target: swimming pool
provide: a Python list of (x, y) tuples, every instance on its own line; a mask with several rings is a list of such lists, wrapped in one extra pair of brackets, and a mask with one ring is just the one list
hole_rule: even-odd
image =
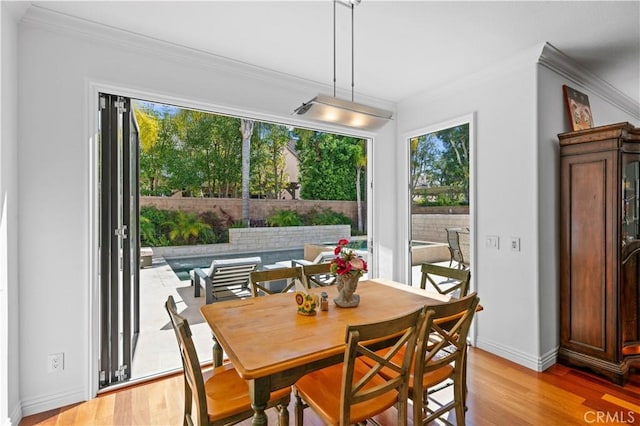
[(189, 280), (189, 271), (195, 268), (208, 268), (213, 259), (224, 259), (259, 256), (263, 262), (258, 266), (261, 268), (265, 265), (269, 265), (281, 261), (285, 261), (295, 259), (302, 259), (304, 256), (304, 249), (292, 249), (290, 250), (282, 250), (261, 252), (225, 254), (202, 256), (167, 258), (164, 259), (181, 281)]

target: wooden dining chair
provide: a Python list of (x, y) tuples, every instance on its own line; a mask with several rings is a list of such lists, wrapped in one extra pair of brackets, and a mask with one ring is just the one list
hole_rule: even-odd
[[(310, 406), (322, 419), (327, 424), (344, 426), (362, 422), (396, 405), (398, 415), (397, 424), (406, 426), (408, 417), (408, 376), (413, 359), (418, 333), (425, 330), (426, 308), (422, 308), (406, 315), (374, 323), (346, 326), (346, 347), (343, 362), (309, 373), (298, 380), (294, 386), (296, 397), (295, 426), (303, 426), (303, 409)], [(373, 342), (386, 348), (377, 353), (373, 351), (375, 347), (366, 347)], [(404, 351), (400, 361), (395, 361), (397, 352), (406, 347), (410, 349)], [(390, 377), (384, 377), (377, 373), (383, 368), (391, 372)], [(369, 359), (371, 364), (365, 363), (362, 359)]]
[(426, 263), (421, 265), (421, 274), (422, 272), (420, 287), (422, 289), (426, 289), (427, 283), (440, 294), (454, 296), (459, 298), (467, 295), (469, 291), (471, 274), (470, 269), (457, 269), (449, 267)]
[[(457, 299), (438, 305), (428, 307), (426, 319), (425, 332), (419, 334), (414, 362), (409, 375), (409, 396), (413, 402), (413, 424), (429, 424), (451, 410), (455, 410), (456, 424), (460, 426), (465, 425), (466, 395), (467, 391), (466, 378), (466, 357), (468, 332), (480, 300), (475, 292), (463, 298)], [(428, 407), (429, 396), (450, 386), (454, 386), (453, 399), (443, 404), (440, 397), (437, 402), (438, 409), (432, 410)], [(393, 377), (396, 373), (384, 367), (379, 373), (385, 377)], [(395, 356), (394, 361), (399, 363), (405, 355), (403, 347)], [(371, 360), (364, 360), (370, 365)]]
[(255, 297), (262, 295), (268, 295), (280, 293), (285, 293), (293, 289), (297, 280), (304, 286), (306, 286), (303, 276), (303, 272), (301, 267), (284, 267), (282, 268), (254, 271), (250, 275), (250, 280), (252, 296)]
[[(239, 422), (252, 417), (254, 413), (249, 396), (247, 382), (240, 377), (232, 364), (228, 362), (219, 367), (202, 372), (188, 322), (185, 318), (178, 314), (175, 302), (171, 295), (164, 304), (168, 313), (179, 345), (183, 367), (185, 388), (184, 389), (184, 408), (183, 425), (210, 425), (221, 426)], [(277, 407), (278, 411), (278, 426), (288, 425), (289, 419), (288, 407), (292, 388), (288, 387), (272, 392), (267, 408)], [(192, 418), (192, 404), (194, 400), (196, 409), (195, 422)]]
[[(409, 384), (413, 407), (414, 425), (420, 422), (416, 419), (422, 419), (422, 424), (428, 424), (455, 409), (456, 424), (460, 426), (465, 424), (467, 385), (466, 381), (467, 339), (471, 324), (479, 303), (479, 298), (475, 292), (460, 299), (453, 299), (447, 303), (428, 308), (432, 314), (428, 317), (427, 332), (424, 336), (424, 340), (418, 342), (414, 369), (410, 375)], [(436, 409), (429, 408), (429, 390), (448, 380), (453, 380), (453, 399), (444, 405), (439, 400)]]
[(318, 264), (314, 264), (302, 266), (304, 278), (306, 282), (307, 288), (318, 287), (324, 287), (336, 284), (336, 277), (332, 275), (330, 270), (331, 264), (329, 263), (322, 263)]

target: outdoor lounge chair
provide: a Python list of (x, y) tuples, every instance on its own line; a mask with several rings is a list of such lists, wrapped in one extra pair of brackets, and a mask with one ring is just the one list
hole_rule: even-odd
[(256, 269), (261, 262), (261, 257), (252, 257), (228, 259), (214, 259), (209, 268), (196, 268), (190, 271), (191, 284), (194, 286), (194, 296), (199, 298), (201, 282), (204, 281), (205, 295), (207, 304), (212, 303), (219, 298), (215, 291), (224, 291), (228, 293), (233, 290), (248, 290), (250, 281), (250, 273)]
[(302, 266), (315, 264), (326, 263), (331, 261), (335, 256), (334, 251), (324, 251), (319, 253), (313, 261), (311, 261), (304, 259), (292, 259), (292, 266)]

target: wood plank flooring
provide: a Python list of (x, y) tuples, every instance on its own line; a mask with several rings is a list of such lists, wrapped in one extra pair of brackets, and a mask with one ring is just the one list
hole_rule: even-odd
[[(548, 426), (583, 425), (640, 425), (640, 373), (633, 375), (626, 387), (619, 386), (585, 371), (570, 368), (557, 364), (544, 372), (538, 373), (478, 349), (471, 347), (468, 362), (468, 381), (469, 387), (467, 424), (471, 426), (541, 425)], [(106, 394), (86, 402), (26, 417), (20, 422), (20, 426), (47, 425), (181, 425), (183, 385), (182, 374)], [(394, 425), (395, 414), (393, 408), (375, 419), (381, 426)], [(323, 423), (308, 408), (305, 412), (305, 426), (319, 426)], [(277, 424), (275, 412), (269, 412), (269, 424)], [(293, 424), (293, 401), (290, 407), (291, 424)], [(241, 425), (250, 425), (250, 421), (245, 421)]]

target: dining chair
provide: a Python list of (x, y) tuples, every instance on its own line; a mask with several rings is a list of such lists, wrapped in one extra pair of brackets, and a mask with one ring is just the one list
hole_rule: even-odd
[(467, 295), (469, 291), (471, 273), (469, 269), (459, 269), (427, 263), (421, 264), (421, 274), (422, 272), (420, 288), (425, 290), (427, 282), (439, 293), (443, 295), (451, 295), (459, 298)]
[(308, 288), (317, 287), (324, 287), (336, 284), (336, 277), (331, 274), (331, 263), (321, 263), (319, 264), (314, 264), (302, 266), (304, 276)]
[[(417, 419), (422, 418), (422, 424), (428, 424), (448, 412), (455, 410), (456, 424), (460, 426), (465, 424), (466, 401), (467, 391), (466, 374), (467, 352), (468, 344), (467, 339), (471, 324), (480, 300), (475, 292), (459, 299), (453, 299), (447, 303), (428, 308), (433, 312), (427, 323), (427, 332), (423, 341), (418, 343), (415, 361), (415, 368), (409, 379), (410, 394), (413, 402), (414, 418), (414, 424), (418, 423)], [(430, 390), (449, 379), (453, 380), (453, 399), (444, 405), (439, 400), (437, 408), (432, 410), (428, 405)]]
[(280, 267), (282, 268), (256, 271), (251, 272), (250, 276), (250, 280), (252, 296), (255, 297), (262, 295), (268, 295), (287, 292), (294, 288), (296, 279), (305, 287), (302, 268), (300, 267)]
[[(240, 377), (232, 363), (228, 362), (219, 367), (203, 372), (201, 369), (188, 321), (178, 313), (174, 298), (170, 295), (165, 303), (165, 307), (168, 313), (179, 345), (183, 367), (184, 377), (184, 405), (183, 426), (192, 425), (204, 425), (221, 426), (239, 422), (252, 417), (254, 413), (249, 395), (247, 382)], [(289, 421), (288, 407), (292, 388), (288, 387), (272, 392), (267, 408), (275, 407), (278, 411), (278, 426), (288, 425)], [(192, 418), (192, 404), (195, 400), (196, 415), (195, 424)]]
[[(418, 333), (425, 331), (426, 309), (424, 307), (406, 315), (373, 323), (346, 326), (346, 346), (343, 362), (307, 374), (298, 380), (294, 386), (296, 398), (295, 409), (295, 426), (302, 426), (304, 422), (303, 409), (310, 406), (325, 424), (344, 426), (362, 422), (369, 419), (395, 405), (397, 406), (397, 425), (406, 425), (408, 418), (408, 376), (413, 360)], [(397, 352), (406, 347), (410, 349), (404, 351), (400, 361), (395, 361)], [(377, 373), (383, 368), (391, 372), (390, 377), (384, 377)], [(381, 347), (367, 347), (373, 342)], [(376, 354), (373, 350), (387, 347)], [(362, 359), (369, 359), (371, 364), (365, 363)]]

